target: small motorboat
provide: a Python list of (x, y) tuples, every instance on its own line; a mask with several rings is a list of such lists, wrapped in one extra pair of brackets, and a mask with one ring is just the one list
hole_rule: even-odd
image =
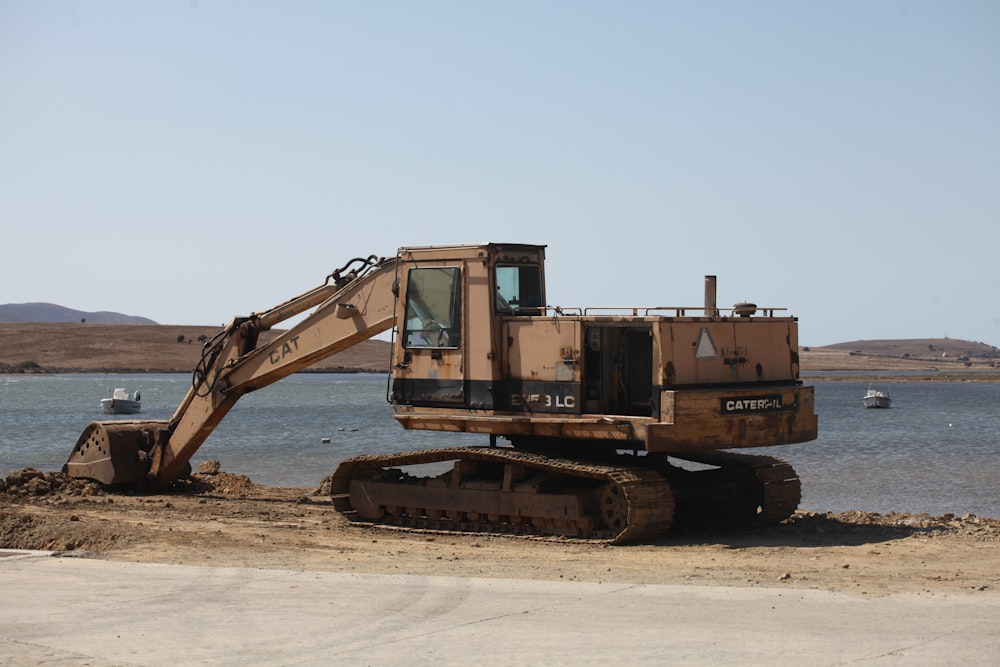
[(891, 405), (891, 398), (888, 391), (877, 390), (872, 388), (870, 385), (863, 399), (866, 408), (889, 408)]
[(141, 399), (140, 392), (137, 390), (130, 395), (125, 388), (115, 388), (110, 397), (101, 399), (101, 405), (103, 413), (110, 414), (134, 414), (141, 411)]

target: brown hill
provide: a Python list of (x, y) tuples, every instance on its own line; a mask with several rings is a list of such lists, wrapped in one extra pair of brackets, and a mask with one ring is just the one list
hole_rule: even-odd
[[(221, 330), (217, 327), (174, 325), (122, 325), (75, 323), (0, 323), (0, 372), (191, 372), (200, 360), (203, 346), (201, 341), (212, 338)], [(384, 372), (388, 370), (390, 345), (387, 341), (369, 340), (315, 365), (311, 370), (335, 372)], [(265, 342), (276, 336), (277, 332), (267, 332), (261, 337)]]
[(863, 340), (842, 343), (820, 347), (803, 347), (800, 355), (802, 371), (835, 371), (840, 370), (875, 371), (892, 371), (965, 372), (978, 370), (993, 371), (1000, 361), (1000, 349), (985, 343), (946, 338), (933, 339)]
[(859, 354), (916, 358), (921, 358), (934, 361), (945, 360), (952, 360), (963, 357), (976, 358), (1000, 358), (1000, 349), (987, 343), (948, 338), (860, 340), (824, 346), (827, 349), (850, 351)]
[[(123, 325), (78, 323), (0, 323), (0, 372), (191, 372), (198, 363), (202, 350), (201, 337), (210, 338), (220, 332), (218, 327), (173, 325)], [(994, 368), (1000, 358), (1000, 350), (987, 344), (951, 339), (856, 341), (820, 347), (802, 348), (800, 356), (802, 371), (856, 371), (860, 374), (872, 371), (924, 371), (938, 375), (945, 372), (955, 372), (970, 378), (970, 371), (983, 371), (989, 377), (1000, 380), (1000, 369)], [(388, 372), (390, 343), (380, 340), (369, 340), (315, 365), (312, 370), (331, 372)], [(277, 334), (268, 331), (263, 337), (265, 341)]]

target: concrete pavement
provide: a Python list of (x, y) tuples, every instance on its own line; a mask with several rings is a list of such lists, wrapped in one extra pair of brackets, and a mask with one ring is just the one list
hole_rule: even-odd
[(938, 664), (993, 665), (1000, 663), (1000, 593), (988, 591), (867, 598), (792, 588), (738, 588), (537, 581), (178, 566), (113, 562), (35, 552), (0, 551), (0, 663), (8, 665), (393, 665), (589, 665), (738, 664), (743, 665)]

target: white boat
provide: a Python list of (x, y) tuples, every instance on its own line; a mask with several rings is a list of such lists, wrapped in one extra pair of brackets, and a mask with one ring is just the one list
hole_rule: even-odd
[(889, 408), (891, 405), (891, 398), (889, 392), (873, 389), (872, 389), (870, 385), (863, 399), (866, 408)]
[(124, 388), (115, 388), (111, 397), (101, 399), (101, 403), (102, 411), (107, 414), (134, 414), (141, 411), (141, 401), (140, 392), (137, 390), (130, 395)]

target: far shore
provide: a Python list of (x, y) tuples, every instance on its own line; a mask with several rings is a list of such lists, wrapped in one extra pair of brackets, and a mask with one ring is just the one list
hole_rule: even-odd
[[(827, 382), (863, 382), (875, 384), (882, 384), (902, 382), (1000, 382), (1000, 369), (959, 371), (925, 371), (879, 370), (863, 373), (853, 369), (827, 369), (823, 370), (802, 371), (800, 378), (804, 384)], [(0, 368), (0, 376), (39, 376), (67, 374), (119, 375), (162, 374), (190, 375), (191, 371), (183, 371), (175, 369), (98, 368), (92, 369), (69, 368), (65, 369), (54, 368), (13, 370)], [(383, 369), (334, 367), (306, 369), (300, 373), (317, 374), (383, 374), (389, 372)]]
[[(207, 341), (211, 341), (219, 331), (218, 327), (167, 325), (117, 325), (82, 323), (0, 323), (0, 374), (131, 374), (168, 373), (189, 374), (199, 365)], [(1000, 382), (998, 349), (983, 343), (941, 338), (923, 339), (857, 341), (821, 347), (800, 346), (798, 359), (802, 379), (807, 382), (836, 381), (871, 381)], [(304, 372), (345, 373), (388, 373), (391, 365), (391, 342), (379, 339), (369, 339), (315, 364)], [(260, 337), (262, 346), (280, 333), (270, 330)]]
[(801, 378), (805, 383), (820, 382), (837, 382), (841, 381), (860, 382), (866, 382), (874, 384), (896, 382), (1000, 382), (1000, 369), (995, 369), (988, 371), (948, 371), (932, 372), (910, 371), (875, 371), (863, 374), (855, 370), (802, 371)]

